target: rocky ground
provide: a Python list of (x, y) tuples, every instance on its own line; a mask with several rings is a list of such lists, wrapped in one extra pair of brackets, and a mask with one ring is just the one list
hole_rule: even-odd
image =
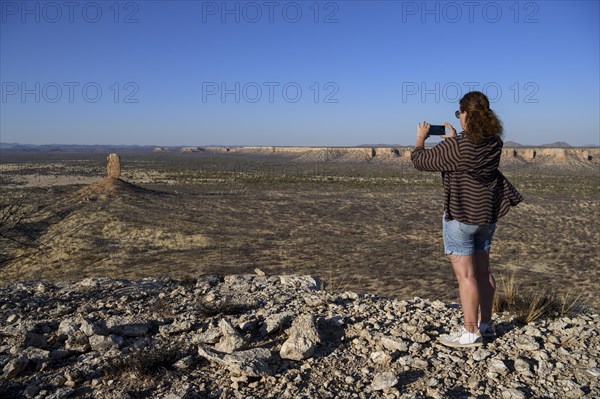
[(352, 292), (327, 292), (317, 277), (296, 275), (266, 276), (259, 269), (255, 275), (206, 276), (195, 279), (146, 278), (138, 281), (92, 278), (73, 283), (26, 282), (0, 288), (0, 397), (53, 398), (81, 397), (98, 398), (425, 398), (562, 398), (599, 397), (600, 317), (591, 310), (572, 316), (539, 321), (524, 326), (511, 314), (496, 315), (497, 336), (477, 349), (449, 349), (437, 343), (437, 336), (459, 326), (461, 312), (457, 305), (421, 299), (395, 300)]

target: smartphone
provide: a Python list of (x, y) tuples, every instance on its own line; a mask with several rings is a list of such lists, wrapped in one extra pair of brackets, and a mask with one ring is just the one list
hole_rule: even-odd
[(430, 125), (429, 134), (430, 135), (445, 135), (445, 126), (443, 125)]

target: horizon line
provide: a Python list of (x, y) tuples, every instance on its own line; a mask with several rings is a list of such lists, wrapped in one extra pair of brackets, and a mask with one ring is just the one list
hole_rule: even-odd
[[(286, 147), (297, 148), (301, 147), (316, 148), (350, 148), (373, 147), (413, 147), (415, 144), (403, 145), (405, 144), (371, 143), (366, 143), (354, 145), (289, 145), (257, 144), (214, 144), (202, 145), (194, 144), (184, 145), (178, 144), (170, 145), (148, 144), (115, 144), (107, 143), (103, 144), (99, 143), (90, 144), (68, 143), (48, 143), (38, 144), (10, 142), (0, 142), (0, 147), (11, 146), (31, 146), (35, 147), (48, 146), (70, 146), (93, 147), (107, 146), (116, 147), (140, 147), (169, 148), (196, 147), (200, 148), (207, 147), (231, 147), (235, 148), (252, 147)], [(514, 144), (524, 147), (534, 147), (551, 146), (555, 144), (562, 148), (565, 144), (570, 147), (577, 148), (587, 148), (600, 147), (600, 144), (572, 145), (565, 141), (556, 141), (551, 143), (535, 144), (525, 144), (509, 140), (503, 144), (509, 143), (509, 146)], [(437, 141), (425, 144), (437, 144)]]

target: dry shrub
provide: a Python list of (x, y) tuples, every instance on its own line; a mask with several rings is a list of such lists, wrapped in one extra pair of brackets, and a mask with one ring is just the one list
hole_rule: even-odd
[(199, 301), (195, 306), (197, 314), (203, 317), (211, 317), (219, 315), (237, 315), (246, 313), (258, 307), (258, 303), (241, 303), (230, 297), (225, 297), (223, 299), (211, 302), (203, 301)]
[(352, 275), (348, 273), (347, 269), (339, 265), (329, 265), (323, 273), (325, 275), (325, 279), (326, 289), (329, 291), (336, 291), (340, 292), (349, 290), (351, 283), (351, 279)]
[(181, 285), (187, 288), (190, 287), (194, 287), (198, 281), (197, 277), (194, 276), (189, 274), (185, 274), (185, 275), (181, 277), (180, 281), (179, 281)]
[(568, 348), (575, 347), (581, 344), (580, 337), (576, 334), (572, 333), (565, 337), (561, 340), (560, 345), (563, 348)]
[(128, 355), (121, 358), (114, 358), (105, 371), (105, 376), (111, 378), (122, 378), (126, 376), (131, 378), (132, 385), (145, 384), (175, 371), (173, 364), (185, 356), (183, 352), (177, 349), (158, 347), (137, 350), (132, 352)]
[(529, 323), (539, 319), (550, 318), (576, 313), (582, 293), (582, 291), (577, 292), (574, 288), (570, 288), (566, 294), (560, 295), (544, 286), (535, 291), (523, 289), (519, 283), (514, 269), (509, 277), (504, 276), (500, 276), (496, 288), (493, 307), (494, 312), (502, 312), (506, 311), (517, 316), (517, 320), (525, 323)]

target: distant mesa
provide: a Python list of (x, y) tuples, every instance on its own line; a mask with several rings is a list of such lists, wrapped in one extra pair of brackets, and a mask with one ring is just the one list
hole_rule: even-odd
[(507, 148), (503, 149), (503, 159), (520, 158), (526, 161), (531, 161), (539, 159), (540, 157), (547, 162), (556, 162), (563, 165), (578, 161), (590, 162), (598, 158), (598, 151), (594, 149), (589, 149), (546, 147), (541, 146), (537, 148), (524, 147), (518, 148)]
[[(177, 153), (182, 155), (199, 153), (248, 155), (253, 156), (273, 155), (291, 159), (295, 162), (357, 162), (370, 161), (391, 163), (398, 162), (410, 162), (413, 146), (389, 145), (382, 144), (372, 145), (364, 144), (352, 147), (342, 146), (319, 147), (315, 146), (194, 146), (100, 146), (64, 146), (60, 145), (42, 146), (0, 143), (0, 150), (5, 151), (48, 151), (56, 149), (65, 149), (71, 152), (87, 150), (88, 152), (117, 153), (121, 151), (128, 154), (135, 152)], [(583, 146), (573, 146), (566, 142), (560, 141), (535, 146), (511, 141), (504, 141), (502, 162), (511, 164), (528, 163), (534, 162), (539, 165), (550, 165), (573, 168), (582, 167), (597, 167), (600, 162), (600, 149), (598, 145)], [(113, 178), (120, 178), (120, 171), (115, 170)], [(429, 148), (438, 144), (435, 142), (424, 144)], [(120, 163), (115, 163), (115, 167), (120, 167)]]
[(571, 148), (572, 146), (566, 142), (558, 141), (557, 142), (546, 144), (541, 145), (540, 147), (549, 148)]
[[(0, 150), (14, 152), (68, 152), (72, 153), (79, 152), (88, 153), (92, 152), (97, 153), (130, 153), (167, 152), (201, 152), (205, 151), (220, 152), (236, 152), (250, 148), (277, 149), (270, 152), (277, 152), (286, 148), (299, 150), (303, 148), (315, 150), (325, 148), (331, 149), (364, 148), (368, 149), (373, 148), (413, 148), (412, 144), (403, 145), (399, 144), (363, 144), (352, 146), (330, 146), (326, 147), (320, 146), (263, 146), (229, 145), (183, 146), (130, 145), (91, 145), (69, 144), (44, 144), (38, 145), (0, 142)], [(560, 141), (552, 143), (538, 145), (532, 144), (523, 144), (509, 140), (504, 142), (504, 147), (510, 148), (515, 147), (538, 148), (568, 148), (595, 149), (600, 147), (600, 144), (591, 144), (574, 146), (566, 142)], [(432, 141), (425, 145), (432, 146), (438, 143)]]
[[(410, 162), (413, 147), (297, 147), (249, 146), (232, 148), (226, 147), (206, 147), (206, 151), (220, 153), (231, 151), (237, 154), (258, 155), (271, 154), (293, 158), (295, 162), (358, 162), (375, 160), (379, 162)], [(600, 151), (596, 148), (562, 147), (565, 143), (558, 142), (543, 146), (532, 147), (510, 142), (513, 146), (504, 146), (502, 158), (502, 162), (516, 163), (534, 161), (540, 165), (549, 165), (569, 167), (586, 167), (597, 165), (600, 158)]]
[[(525, 145), (512, 141), (504, 141), (504, 147), (514, 148), (515, 147), (522, 147), (545, 148), (575, 148), (567, 142), (561, 141), (538, 145)], [(578, 147), (582, 148), (593, 148), (598, 146), (592, 145)]]
[(199, 152), (204, 151), (204, 148), (198, 147), (183, 147), (178, 151), (182, 153), (186, 153)]
[[(179, 153), (193, 153), (205, 151), (205, 149), (201, 147), (193, 146), (187, 146), (185, 147), (180, 147), (178, 150)], [(173, 150), (169, 147), (155, 147), (152, 152), (172, 152)]]

